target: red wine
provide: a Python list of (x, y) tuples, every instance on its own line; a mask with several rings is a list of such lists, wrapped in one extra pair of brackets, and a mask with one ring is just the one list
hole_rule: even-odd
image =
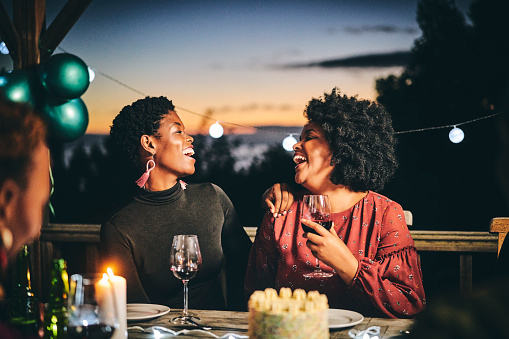
[[(312, 221), (319, 224), (325, 228), (325, 229), (330, 230), (330, 229), (332, 225), (332, 221), (314, 220), (310, 220)], [(304, 232), (308, 232), (316, 234), (318, 234), (316, 231), (309, 227), (301, 223), (302, 229), (303, 227)]]
[(172, 266), (171, 269), (173, 272), (174, 276), (182, 280), (187, 280), (191, 279), (197, 274), (198, 270), (194, 267), (184, 265), (182, 266)]
[(68, 338), (77, 339), (87, 339), (91, 338), (96, 339), (108, 339), (112, 337), (115, 329), (114, 327), (104, 324), (93, 324), (95, 325), (83, 326), (69, 326), (67, 332)]

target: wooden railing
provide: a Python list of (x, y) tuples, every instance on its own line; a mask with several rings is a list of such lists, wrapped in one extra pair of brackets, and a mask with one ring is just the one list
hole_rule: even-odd
[[(459, 255), (460, 278), (459, 276), (461, 292), (468, 294), (472, 292), (472, 256), (481, 253), (497, 253), (498, 245), (498, 235), (487, 232), (473, 232), (425, 231), (411, 230), (410, 232), (415, 243), (417, 249), (420, 254), (427, 252), (444, 252), (455, 253)], [(58, 247), (63, 245), (84, 248), (81, 252), (85, 263), (87, 272), (97, 272), (100, 255), (99, 251), (100, 231), (100, 225), (80, 224), (50, 224), (42, 228), (40, 240), (42, 244), (49, 242), (54, 244)], [(253, 240), (256, 233), (256, 227), (244, 227), (249, 237)]]

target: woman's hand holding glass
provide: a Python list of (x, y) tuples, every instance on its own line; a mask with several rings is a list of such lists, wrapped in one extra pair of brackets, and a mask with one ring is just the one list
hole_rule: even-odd
[(305, 219), (301, 219), (301, 223), (314, 230), (317, 234), (309, 232), (305, 236), (308, 240), (305, 245), (312, 251), (314, 256), (328, 266), (333, 268), (342, 279), (348, 286), (352, 283), (357, 271), (358, 261), (353, 255), (350, 250), (342, 240), (338, 236), (333, 226), (328, 230), (319, 224), (310, 220)]

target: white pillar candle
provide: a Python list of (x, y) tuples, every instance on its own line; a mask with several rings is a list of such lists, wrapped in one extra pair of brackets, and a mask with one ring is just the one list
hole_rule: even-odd
[(119, 323), (119, 327), (114, 333), (112, 339), (122, 339), (128, 337), (127, 330), (127, 321), (126, 284), (126, 278), (119, 276), (115, 276), (110, 268), (107, 269), (110, 284), (113, 288), (113, 291), (118, 319)]
[(99, 280), (95, 284), (95, 291), (97, 300), (97, 304), (100, 306), (99, 311), (99, 322), (104, 322), (108, 323), (107, 319), (110, 319), (112, 315), (115, 310), (115, 303), (113, 298), (112, 287), (111, 283), (109, 282), (109, 278), (107, 274), (103, 274), (103, 278)]

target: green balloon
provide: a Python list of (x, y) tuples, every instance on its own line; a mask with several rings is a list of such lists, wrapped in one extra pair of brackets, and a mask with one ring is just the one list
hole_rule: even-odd
[(48, 99), (40, 108), (40, 112), (47, 122), (49, 131), (49, 135), (51, 139), (62, 141), (73, 141), (84, 135), (88, 126), (89, 119), (87, 107), (86, 106), (82, 99), (78, 98), (62, 103), (64, 104)]
[(83, 60), (76, 56), (68, 53), (54, 54), (46, 61), (38, 66), (37, 73), (42, 86), (51, 94), (60, 99), (73, 99), (78, 98), (86, 92), (90, 83), (88, 67)]
[(10, 73), (0, 74), (0, 98), (8, 101), (20, 103), (25, 103), (33, 107), (35, 107), (40, 96), (41, 88), (38, 84), (34, 69), (26, 69), (22, 70), (16, 70)]

